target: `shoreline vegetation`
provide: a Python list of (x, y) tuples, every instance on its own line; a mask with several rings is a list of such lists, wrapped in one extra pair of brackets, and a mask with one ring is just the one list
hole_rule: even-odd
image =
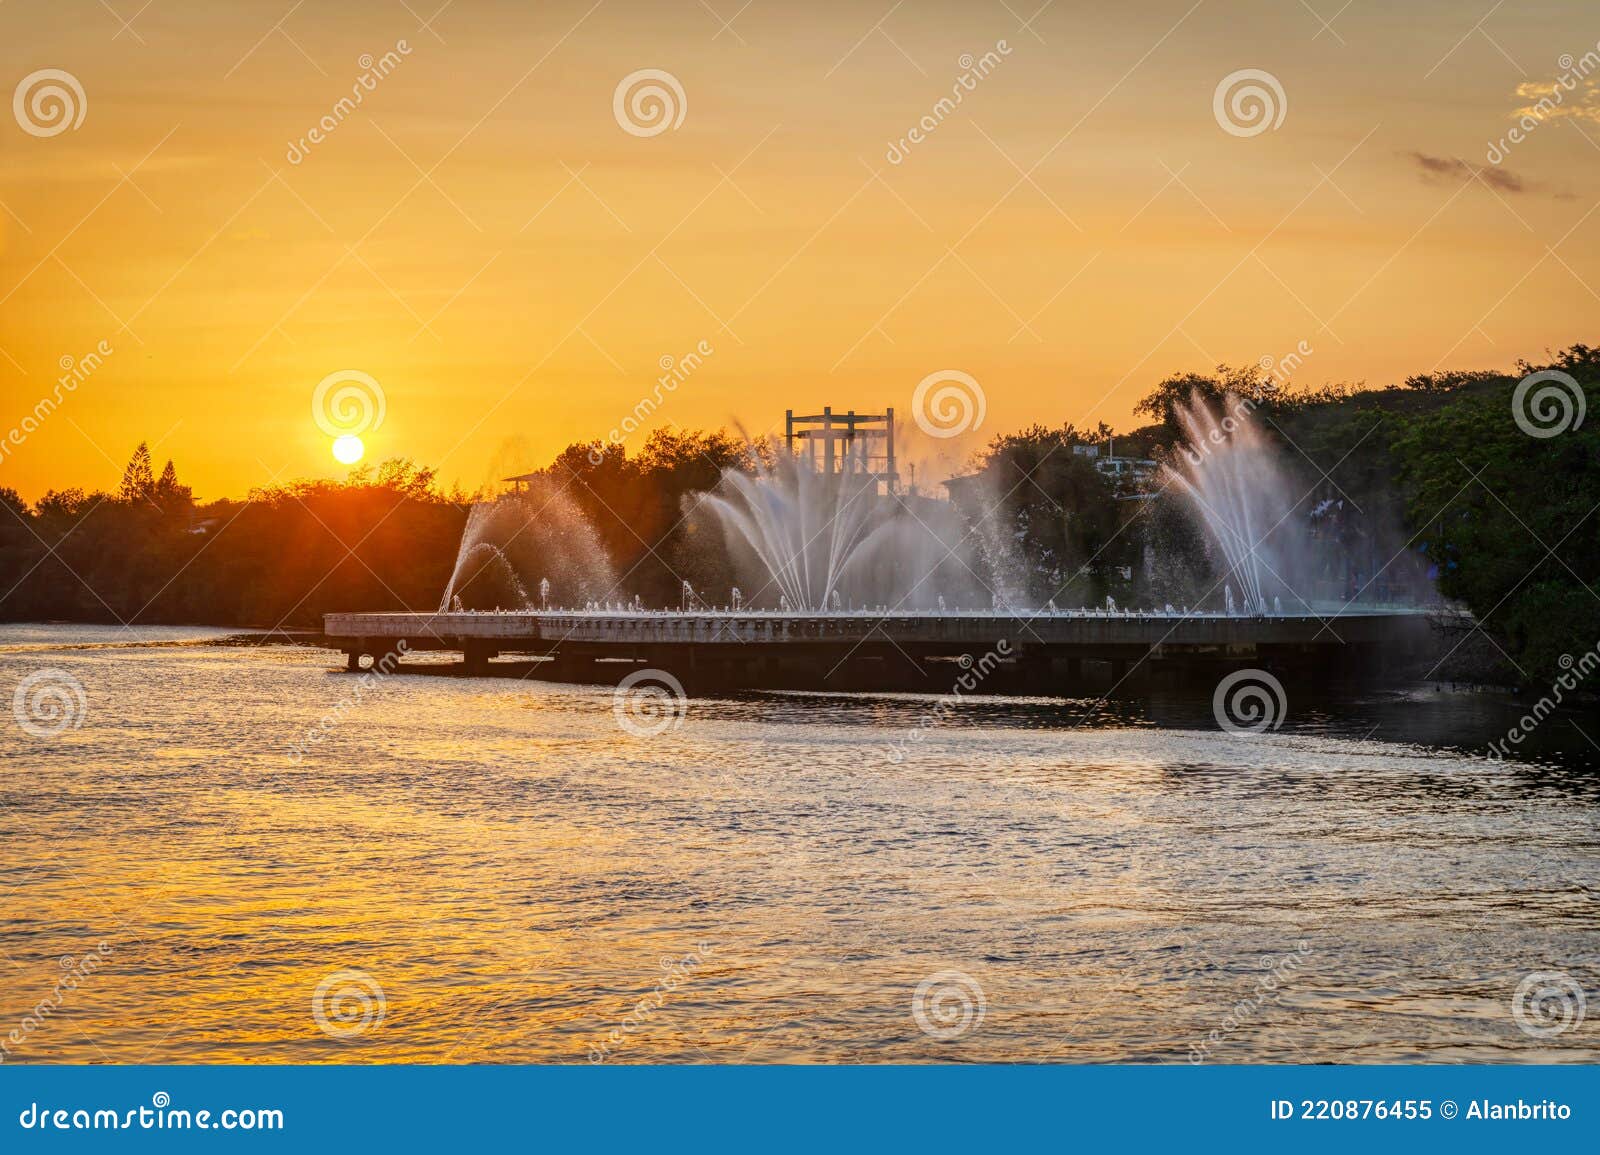
[[(1470, 609), (1482, 627), (1472, 640), (1482, 652), (1464, 681), (1539, 689), (1600, 644), (1600, 415), (1552, 434), (1531, 432), (1516, 416), (1530, 375), (1559, 375), (1576, 383), (1586, 403), (1600, 403), (1600, 349), (1575, 344), (1539, 365), (1520, 363), (1510, 370), (1412, 375), (1399, 385), (1294, 387), (1255, 366), (1174, 375), (1160, 382), (1135, 408), (1149, 423), (1128, 431), (1038, 426), (995, 436), (976, 454), (950, 497), (965, 515), (963, 490), (996, 496), (983, 511), (1016, 540), (1027, 596), (1063, 606), (1176, 604), (1214, 579), (1216, 561), (1199, 527), (1175, 497), (1133, 501), (1077, 447), (1115, 445), (1117, 456), (1162, 461), (1183, 450), (1180, 408), (1197, 396), (1219, 412), (1234, 397), (1278, 446), (1302, 493), (1294, 515), (1312, 518), (1339, 560), (1326, 584), (1360, 600), (1447, 599)], [(316, 630), (325, 611), (433, 610), (450, 577), (470, 505), (496, 495), (442, 490), (433, 469), (400, 459), (354, 469), (344, 481), (300, 481), (252, 491), (245, 499), (198, 500), (169, 461), (159, 475), (141, 443), (116, 493), (53, 488), (32, 504), (0, 485), (0, 620)], [(676, 608), (685, 580), (718, 604), (736, 580), (729, 548), (716, 528), (693, 514), (694, 495), (715, 489), (724, 468), (749, 470), (782, 450), (775, 442), (750, 444), (732, 432), (661, 428), (635, 451), (602, 441), (569, 445), (538, 473), (581, 511), (621, 588), (594, 597)]]

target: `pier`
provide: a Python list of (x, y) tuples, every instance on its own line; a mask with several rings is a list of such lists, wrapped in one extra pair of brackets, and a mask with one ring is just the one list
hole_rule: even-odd
[(679, 676), (735, 683), (878, 684), (954, 662), (966, 669), (976, 663), (1036, 682), (1039, 690), (1080, 677), (1089, 662), (1118, 680), (1135, 668), (1152, 675), (1214, 672), (1226, 666), (1373, 668), (1425, 646), (1431, 634), (1426, 613), (1404, 609), (1248, 616), (1198, 612), (1068, 610), (936, 612), (865, 610), (839, 612), (616, 610), (326, 614), (325, 645), (344, 652), (351, 671), (405, 644), (404, 652), (453, 651), (461, 653), (467, 672), (483, 672), (491, 658), (516, 654), (536, 662), (539, 675), (564, 680), (609, 682), (636, 665), (664, 669)]

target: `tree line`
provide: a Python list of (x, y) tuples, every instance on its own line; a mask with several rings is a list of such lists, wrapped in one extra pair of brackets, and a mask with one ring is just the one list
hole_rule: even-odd
[[(1176, 503), (1119, 501), (1118, 484), (1072, 448), (1115, 440), (1118, 456), (1162, 458), (1182, 443), (1181, 407), (1196, 395), (1219, 407), (1229, 394), (1242, 398), (1306, 483), (1304, 507), (1342, 509), (1339, 531), (1370, 559), (1352, 581), (1369, 585), (1404, 565), (1422, 566), (1442, 596), (1459, 601), (1477, 616), (1504, 656), (1508, 680), (1543, 680), (1600, 641), (1600, 420), (1578, 421), (1600, 390), (1600, 351), (1577, 344), (1538, 364), (1519, 363), (1508, 371), (1422, 374), (1393, 385), (1297, 388), (1254, 366), (1175, 375), (1158, 383), (1135, 409), (1147, 423), (1129, 431), (1038, 425), (992, 438), (969, 462), (968, 474), (986, 481), (984, 508), (967, 510), (977, 542), (998, 530), (1015, 548), (978, 552), (991, 568), (1020, 565), (1019, 573), (979, 575), (1062, 605), (1179, 603), (1208, 554), (1202, 532)], [(144, 444), (135, 449), (116, 493), (52, 489), (32, 505), (0, 487), (0, 619), (205, 624), (261, 628), (315, 628), (330, 610), (432, 610), (449, 578), (473, 495), (440, 487), (433, 470), (402, 459), (356, 469), (343, 481), (302, 481), (254, 490), (243, 499), (197, 500), (170, 460), (158, 474)], [(724, 469), (752, 470), (772, 462), (782, 447), (728, 432), (658, 429), (634, 454), (608, 441), (570, 444), (536, 474), (582, 511), (626, 598), (661, 607), (678, 606), (684, 579), (720, 602), (735, 578), (729, 551), (713, 521), (694, 515), (695, 495), (715, 488)], [(1540, 397), (1518, 385), (1542, 372), (1571, 398), (1572, 414), (1554, 434), (1515, 419)], [(1141, 566), (1153, 553), (1183, 564)]]

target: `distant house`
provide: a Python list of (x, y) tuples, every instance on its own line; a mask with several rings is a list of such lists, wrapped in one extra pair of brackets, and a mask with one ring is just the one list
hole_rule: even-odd
[(1151, 484), (1157, 472), (1159, 463), (1152, 459), (1108, 456), (1094, 461), (1095, 469), (1112, 480), (1119, 500), (1148, 500), (1156, 495), (1151, 490)]

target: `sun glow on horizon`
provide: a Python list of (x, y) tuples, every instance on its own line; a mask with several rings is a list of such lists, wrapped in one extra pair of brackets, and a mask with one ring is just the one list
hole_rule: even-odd
[[(1006, 7), (935, 0), (887, 16), (869, 4), (752, 5), (738, 21), (743, 44), (639, 0), (559, 0), (539, 8), (482, 0), (479, 21), (446, 10), (448, 45), (412, 28), (394, 5), (343, 5), (337, 18), (300, 8), (275, 37), (260, 6), (163, 0), (163, 32), (135, 51), (83, 27), (75, 5), (3, 5), (9, 43), (30, 46), (9, 70), (0, 185), (0, 439), (48, 399), (68, 412), (5, 447), (3, 484), (33, 502), (53, 489), (115, 490), (132, 447), (155, 440), (202, 502), (245, 494), (264, 480), (338, 472), (367, 458), (322, 457), (335, 438), (377, 436), (389, 400), (406, 416), (372, 456), (397, 448), (468, 490), (603, 437), (631, 414), (641, 440), (658, 427), (769, 429), (791, 407), (908, 408), (919, 382), (950, 369), (985, 391), (983, 437), (1035, 424), (1139, 428), (1138, 402), (1163, 379), (1305, 346), (1295, 384), (1398, 383), (1429, 368), (1500, 370), (1589, 338), (1600, 271), (1600, 211), (1589, 214), (1600, 171), (1576, 89), (1524, 139), (1518, 116), (1564, 75), (1562, 56), (1594, 43), (1588, 5), (1566, 0), (1499, 9), (1481, 29), (1453, 5), (1354, 6), (1337, 21), (1348, 51), (1299, 6), (1158, 0), (1146, 5), (1053, 4), (1022, 30)], [(441, 163), (420, 186), (412, 158)]]
[(361, 460), (365, 452), (364, 444), (358, 436), (346, 434), (339, 437), (334, 440), (331, 447), (332, 454), (336, 460), (345, 465), (352, 465)]

